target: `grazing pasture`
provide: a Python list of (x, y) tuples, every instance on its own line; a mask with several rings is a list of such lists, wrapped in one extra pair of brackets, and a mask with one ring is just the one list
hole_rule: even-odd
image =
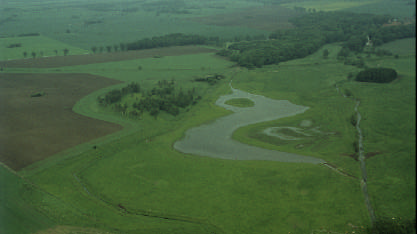
[[(361, 167), (357, 159), (357, 132), (353, 124), (355, 101), (359, 100), (369, 196), (376, 215), (390, 221), (415, 219), (415, 147), (415, 97), (415, 39), (400, 40), (380, 46), (399, 56), (381, 56), (351, 53), (350, 58), (361, 59), (366, 67), (388, 67), (398, 71), (398, 79), (388, 84), (360, 83), (350, 79), (362, 69), (348, 64), (336, 57), (343, 44), (327, 44), (308, 57), (249, 70), (215, 55), (213, 48), (192, 46), (150, 49), (142, 51), (91, 53), (92, 46), (114, 45), (171, 33), (189, 33), (220, 37), (226, 41), (266, 36), (271, 30), (290, 27), (288, 20), (304, 7), (308, 12), (333, 10), (400, 12), (415, 1), (377, 0), (362, 1), (326, 0), (295, 1), (282, 5), (269, 3), (280, 1), (235, 0), (191, 1), (173, 0), (143, 1), (127, 0), (80, 1), (76, 0), (39, 2), (5, 0), (7, 7), (0, 6), (0, 68), (0, 162), (0, 222), (0, 233), (63, 233), (194, 234), (353, 233), (365, 234), (371, 224), (361, 187)], [(230, 83), (237, 89), (257, 96), (308, 107), (303, 113), (239, 128), (237, 121), (227, 124), (238, 129), (227, 139), (242, 145), (313, 157), (324, 163), (314, 164), (271, 161), (222, 159), (183, 153), (174, 148), (174, 143), (186, 138), (190, 129), (206, 126), (233, 115), (232, 110), (248, 110), (260, 105), (255, 99), (233, 99), (221, 106), (215, 105), (219, 97), (231, 97)], [(132, 82), (139, 83), (144, 96), (163, 80), (172, 81), (183, 91), (194, 89), (201, 98), (193, 105), (182, 108), (176, 116), (161, 112), (156, 119), (146, 112), (135, 118), (122, 114), (111, 107), (98, 105), (98, 97)], [(138, 95), (127, 94), (117, 104), (133, 105)], [(216, 150), (219, 146), (209, 137), (200, 145)], [(41, 33), (35, 37), (20, 37), (15, 35)], [(208, 77), (222, 77), (214, 82), (208, 82)], [(65, 48), (69, 50), (68, 56), (62, 56)], [(24, 50), (28, 51), (27, 58), (23, 59)], [(403, 16), (410, 14), (410, 6)]]
[[(42, 160), (63, 150), (108, 134), (120, 130), (121, 126), (79, 115), (72, 111), (73, 105), (84, 96), (93, 91), (115, 84), (120, 82), (106, 78), (84, 74), (55, 74), (11, 73), (0, 74), (0, 105), (2, 109), (0, 120), (1, 131), (0, 138), (2, 145), (0, 153), (0, 160), (13, 169), (19, 170), (35, 162)], [(43, 96), (32, 97), (32, 93), (43, 92)]]

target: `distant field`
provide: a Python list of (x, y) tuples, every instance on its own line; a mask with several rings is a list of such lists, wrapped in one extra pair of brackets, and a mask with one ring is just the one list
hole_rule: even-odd
[[(253, 3), (229, 1), (202, 2), (198, 1), (190, 2), (186, 1), (186, 6), (180, 9), (176, 6), (184, 5), (184, 1), (165, 1), (161, 10), (156, 7), (142, 7), (145, 2), (125, 1), (86, 2), (74, 1), (64, 1), (52, 3), (23, 4), (19, 2), (9, 2), (9, 9), (0, 15), (0, 21), (6, 20), (2, 25), (0, 36), (11, 36), (23, 33), (40, 32), (41, 34), (80, 48), (89, 49), (93, 46), (102, 46), (118, 44), (122, 42), (129, 42), (144, 38), (174, 33), (200, 34), (207, 36), (218, 36), (224, 38), (233, 38), (237, 36), (255, 35), (264, 34), (264, 30), (249, 28), (244, 25), (239, 27), (231, 26), (224, 26), (206, 25), (187, 20), (186, 18), (212, 15), (221, 12), (232, 12), (238, 9), (262, 5), (258, 3)], [(168, 12), (172, 10), (185, 10), (189, 13)]]
[(324, 0), (312, 0), (314, 1), (295, 2), (282, 4), (282, 5), (290, 8), (295, 7), (303, 7), (307, 9), (315, 9), (318, 11), (330, 11), (345, 10), (349, 8), (355, 7), (359, 7), (365, 5), (382, 1), (383, 0), (378, 0), (356, 1), (344, 1)]
[[(95, 90), (119, 83), (115, 80), (84, 74), (7, 74), (0, 74), (0, 105), (2, 109), (2, 114), (0, 118), (0, 125), (2, 129), (0, 136), (0, 141), (2, 145), (0, 152), (0, 160), (13, 169), (17, 170), (55, 154), (63, 150), (91, 140), (120, 130), (121, 126), (75, 114), (72, 110), (73, 105), (82, 97)], [(31, 97), (34, 93), (43, 92), (45, 95), (38, 97)]]
[(215, 52), (217, 50), (202, 47), (192, 46), (182, 46), (184, 47), (176, 46), (178, 47), (173, 47), (150, 49), (143, 50), (122, 52), (102, 53), (83, 55), (58, 56), (43, 58), (37, 58), (23, 59), (8, 61), (0, 61), (0, 66), (7, 68), (51, 68), (67, 66), (83, 65), (88, 64), (112, 62), (144, 58), (179, 55), (201, 53)]
[(203, 17), (191, 18), (189, 19), (203, 24), (221, 26), (240, 26), (264, 30), (272, 31), (280, 29), (286, 29), (294, 27), (292, 24), (288, 22), (288, 19), (298, 16), (300, 14), (291, 9), (285, 7), (277, 6), (267, 6), (269, 7), (253, 8), (244, 10), (221, 14)]
[(394, 55), (396, 54), (400, 56), (411, 56), (416, 54), (416, 38), (408, 38), (406, 39), (398, 40), (384, 44), (377, 48), (384, 49), (391, 51)]
[[(87, 50), (81, 49), (47, 37), (43, 36), (31, 36), (27, 37), (16, 37), (0, 38), (0, 61), (5, 60), (24, 59), (24, 52), (27, 52), (27, 58), (32, 58), (32, 52), (36, 52), (36, 57), (41, 57), (60, 56), (64, 55), (63, 49), (69, 49), (69, 55), (76, 54), (84, 54), (90, 52)], [(13, 44), (21, 44), (21, 47), (7, 48), (9, 46)], [(54, 51), (57, 50), (57, 53)]]
[[(352, 6), (344, 10), (354, 12), (360, 13), (383, 14), (387, 14), (400, 19), (411, 18), (415, 13), (416, 7), (415, 0), (404, 1), (388, 0), (379, 0), (375, 1), (364, 2), (367, 4), (356, 6)], [(414, 17), (415, 19), (415, 14)]]

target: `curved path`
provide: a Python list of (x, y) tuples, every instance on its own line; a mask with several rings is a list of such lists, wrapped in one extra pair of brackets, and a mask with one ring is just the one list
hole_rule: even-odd
[[(216, 119), (213, 123), (202, 125), (188, 130), (183, 139), (174, 143), (174, 148), (179, 151), (185, 153), (225, 159), (240, 160), (264, 160), (286, 162), (308, 163), (317, 164), (325, 163), (324, 160), (308, 156), (304, 156), (291, 153), (270, 150), (244, 144), (236, 141), (231, 138), (234, 131), (240, 127), (261, 122), (269, 121), (302, 113), (306, 111), (308, 107), (293, 104), (286, 100), (275, 100), (258, 95), (254, 95), (231, 87), (233, 93), (228, 95), (221, 96), (216, 102), (217, 105), (234, 112), (233, 114)], [(225, 104), (226, 101), (235, 98), (247, 98), (251, 100), (256, 104), (252, 107), (246, 107), (244, 108), (232, 106)]]

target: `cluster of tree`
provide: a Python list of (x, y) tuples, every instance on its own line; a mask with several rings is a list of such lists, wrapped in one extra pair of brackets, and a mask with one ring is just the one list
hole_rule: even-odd
[[(156, 118), (161, 111), (163, 111), (176, 117), (180, 112), (180, 108), (185, 108), (188, 106), (196, 104), (202, 97), (195, 95), (195, 89), (185, 91), (181, 89), (177, 90), (175, 87), (175, 82), (163, 80), (158, 82), (158, 85), (152, 89), (147, 91), (142, 91), (138, 83), (132, 83), (121, 89), (115, 89), (98, 98), (98, 102), (102, 105), (107, 106), (112, 106), (117, 112), (121, 112), (133, 116), (140, 116), (143, 112), (147, 112)], [(137, 100), (130, 106), (125, 103), (121, 104), (123, 96), (133, 93), (141, 93), (141, 98)]]
[(220, 80), (224, 79), (225, 77), (223, 75), (219, 74), (215, 74), (213, 75), (209, 75), (203, 78), (195, 78), (194, 81), (199, 82), (206, 82), (210, 84), (210, 85), (214, 85), (215, 84)]
[(140, 93), (141, 89), (140, 85), (138, 83), (134, 82), (133, 82), (124, 87), (121, 89), (116, 89), (112, 90), (106, 94), (105, 93), (104, 97), (100, 96), (97, 101), (101, 104), (106, 105), (110, 105), (121, 101), (122, 97), (128, 94), (135, 93)]
[(19, 34), (18, 37), (22, 37), (35, 36), (40, 36), (40, 33), (26, 33), (24, 34)]
[(180, 108), (186, 108), (187, 106), (196, 104), (201, 97), (195, 95), (195, 88), (184, 92), (182, 89), (176, 90), (174, 81), (169, 82), (165, 81), (166, 80), (158, 82), (158, 87), (154, 88), (150, 91), (140, 100), (132, 105), (133, 108), (141, 113), (146, 111), (156, 118), (160, 112), (160, 111), (164, 111), (169, 114), (176, 116), (180, 113)]
[(23, 45), (20, 43), (13, 43), (9, 45), (8, 44), (7, 48), (13, 48), (20, 47)]
[(387, 83), (388, 83), (396, 79), (397, 77), (397, 73), (394, 69), (388, 68), (368, 68), (358, 73), (355, 79), (355, 81), (364, 82)]
[(219, 55), (229, 57), (232, 61), (236, 61), (241, 66), (250, 67), (259, 67), (270, 64), (277, 64), (280, 62), (303, 57), (313, 53), (323, 45), (329, 43), (340, 42), (344, 42), (344, 50), (342, 53), (349, 54), (350, 51), (362, 51), (366, 44), (369, 36), (371, 40), (376, 41), (376, 46), (380, 42), (386, 42), (407, 37), (415, 37), (415, 24), (404, 25), (392, 27), (382, 27), (391, 17), (383, 15), (361, 14), (346, 12), (320, 12), (305, 14), (289, 20), (296, 27), (292, 29), (278, 31), (271, 33), (268, 40), (259, 40), (236, 42), (231, 45), (227, 48), (220, 51)]

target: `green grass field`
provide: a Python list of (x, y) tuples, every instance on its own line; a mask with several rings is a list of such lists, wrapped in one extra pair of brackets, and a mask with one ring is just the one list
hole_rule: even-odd
[[(330, 84), (338, 82), (346, 89), (350, 90), (356, 98), (361, 100), (360, 111), (363, 117), (361, 125), (364, 135), (365, 153), (376, 153), (377, 155), (367, 160), (369, 188), (372, 203), (378, 217), (396, 217), (411, 218), (415, 210), (415, 84), (415, 58), (408, 56), (415, 46), (409, 42), (416, 39), (405, 39), (384, 45), (383, 48), (392, 50), (399, 54), (399, 59), (388, 57), (366, 61), (367, 65), (373, 67), (390, 67), (396, 69), (399, 74), (399, 79), (389, 84), (378, 84), (353, 82), (341, 83), (349, 72), (354, 72), (356, 68), (339, 64), (325, 63), (319, 59), (320, 51), (308, 58), (289, 62), (275, 67), (271, 67), (272, 73), (255, 71), (244, 73), (237, 78), (236, 87), (260, 94), (265, 94), (271, 97), (280, 98), (285, 93), (289, 99), (298, 104), (306, 105), (312, 107), (305, 114), (268, 123), (263, 123), (239, 129), (233, 136), (246, 143), (276, 149), (321, 157), (352, 175), (359, 176), (358, 163), (347, 157), (342, 157), (340, 153), (353, 154), (352, 142), (356, 139), (355, 133), (348, 119), (353, 112), (353, 101), (342, 97)], [(303, 119), (312, 121), (313, 126), (320, 126), (322, 130), (333, 132), (342, 133), (328, 136), (323, 139), (316, 137), (309, 140), (297, 142), (285, 141), (259, 134), (264, 128), (279, 126), (289, 126), (298, 127)], [(309, 58), (315, 61), (315, 66), (305, 67)], [(298, 62), (303, 68), (295, 67)], [(299, 148), (300, 143), (307, 147)], [(326, 74), (321, 73), (326, 70)]]
[[(381, 46), (400, 56), (364, 59), (368, 67), (390, 67), (398, 70), (399, 78), (390, 84), (359, 83), (347, 80), (347, 74), (361, 71), (356, 67), (344, 65), (335, 58), (341, 46), (337, 44), (326, 45), (312, 56), (254, 70), (232, 67), (233, 63), (212, 54), (182, 55), (48, 69), (7, 69), (7, 72), (89, 73), (119, 80), (125, 83), (99, 90), (84, 97), (72, 108), (76, 113), (123, 125), (125, 130), (68, 149), (16, 173), (0, 165), (0, 233), (33, 233), (59, 225), (92, 228), (112, 233), (203, 233), (364, 233), (363, 227), (369, 226), (370, 222), (360, 185), (361, 173), (359, 163), (349, 156), (354, 154), (353, 143), (357, 140), (356, 131), (350, 122), (356, 103), (350, 98), (345, 98), (336, 90), (335, 83), (341, 90), (349, 90), (361, 103), (359, 110), (363, 117), (361, 125), (364, 136), (365, 153), (376, 153), (373, 157), (367, 159), (368, 187), (372, 205), (378, 217), (415, 218), (415, 117), (415, 55), (408, 53), (415, 48), (415, 38), (392, 42)], [(192, 14), (162, 14), (140, 11), (117, 15), (110, 0), (91, 7), (67, 2), (53, 3), (62, 7), (57, 10), (48, 8), (47, 3), (37, 6), (22, 3), (10, 2), (17, 10), (18, 18), (25, 22), (33, 18), (29, 12), (44, 7), (43, 13), (35, 17), (32, 22), (18, 28), (15, 21), (3, 24), (8, 34), (42, 32), (40, 37), (14, 37), (0, 38), (0, 59), (20, 59), (25, 50), (46, 56), (54, 56), (56, 48), (62, 56), (62, 48), (68, 48), (71, 54), (85, 54), (91, 45), (119, 43), (120, 37), (127, 41), (174, 32), (180, 32), (227, 36), (257, 34), (262, 31), (252, 29), (201, 25), (187, 21), (188, 17), (205, 16), (236, 11), (241, 7), (254, 7), (260, 4), (235, 1), (192, 2), (196, 6), (212, 6), (204, 10), (190, 9)], [(314, 165), (259, 161), (233, 161), (183, 154), (173, 149), (174, 142), (184, 136), (185, 131), (231, 113), (214, 104), (218, 97), (230, 92), (229, 83), (233, 79), (233, 88), (276, 99), (281, 99), (311, 107), (304, 114), (244, 127), (234, 133), (233, 138), (244, 143), (260, 147), (322, 158), (346, 175), (341, 174), (323, 165)], [(197, 104), (175, 117), (162, 113), (156, 119), (145, 113), (140, 120), (122, 116), (98, 105), (97, 97), (115, 88), (120, 88), (131, 82), (138, 82), (144, 90), (155, 86), (159, 80), (173, 80), (184, 89), (195, 88), (203, 98)], [(324, 10), (354, 9), (351, 7), (367, 7), (387, 0), (352, 2), (306, 1), (289, 5)], [(290, 141), (266, 135), (261, 132), (269, 127), (297, 127), (310, 136), (300, 140)], [(215, 73), (225, 75), (224, 79), (213, 85), (193, 80)], [(253, 105), (246, 100), (235, 100), (230, 104), (245, 107)], [(85, 20), (103, 20), (102, 24), (81, 25)], [(44, 26), (50, 17), (56, 17), (56, 22), (48, 28)], [(324, 48), (330, 51), (328, 60), (322, 57)], [(22, 47), (5, 48), (12, 43), (22, 43)], [(137, 1), (125, 1), (135, 8)], [(13, 10), (4, 17), (17, 13)], [(287, 131), (297, 137), (302, 135)]]
[[(46, 228), (54, 224), (55, 222), (36, 209), (42, 202), (45, 199), (49, 198), (48, 194), (44, 193), (26, 181), (21, 178), (2, 164), (0, 166), (0, 182), (1, 187), (0, 198), (1, 203), (0, 208), (0, 233), (31, 233), (40, 229)], [(63, 209), (64, 207), (59, 208)]]
[[(40, 163), (34, 165), (21, 173), (43, 189), (58, 197), (95, 221), (98, 228), (106, 230), (120, 229), (137, 233), (147, 229), (151, 230), (160, 229), (162, 233), (172, 233), (171, 230), (181, 230), (185, 233), (209, 233), (214, 230), (222, 230), (226, 233), (249, 233), (258, 232), (267, 233), (282, 232), (303, 233), (323, 227), (332, 230), (352, 230), (347, 224), (366, 225), (368, 220), (357, 180), (341, 176), (325, 167), (299, 164), (285, 164), (265, 162), (235, 162), (181, 154), (172, 149), (172, 144), (189, 128), (214, 119), (229, 112), (213, 105), (219, 95), (229, 92), (227, 84), (233, 73), (229, 68), (229, 63), (210, 54), (171, 57), (146, 59), (104, 64), (100, 64), (62, 68), (60, 72), (84, 72), (88, 71), (129, 82), (136, 81), (143, 83), (145, 87), (155, 84), (160, 77), (165, 78), (167, 73), (184, 87), (190, 87), (195, 85), (203, 91), (203, 100), (189, 111), (182, 114), (176, 118), (162, 117), (157, 120), (146, 116), (140, 121), (124, 119), (117, 115), (102, 112), (95, 102), (97, 96), (106, 91), (101, 90), (82, 99), (74, 108), (78, 113), (123, 124), (127, 129), (114, 135), (76, 147)], [(226, 79), (212, 87), (208, 84), (191, 82), (194, 76), (203, 75), (214, 72), (225, 74)], [(142, 215), (149, 213), (154, 216), (179, 218), (186, 221), (150, 222)], [(142, 221), (132, 225), (130, 219), (120, 215), (119, 203), (130, 212), (132, 217)], [(63, 224), (78, 226), (91, 226), (79, 220), (72, 221), (64, 219)], [(203, 69), (196, 64), (211, 64)], [(98, 146), (97, 150), (92, 149), (93, 144)], [(142, 66), (142, 70), (137, 69), (138, 64)], [(285, 192), (278, 188), (285, 186)]]

